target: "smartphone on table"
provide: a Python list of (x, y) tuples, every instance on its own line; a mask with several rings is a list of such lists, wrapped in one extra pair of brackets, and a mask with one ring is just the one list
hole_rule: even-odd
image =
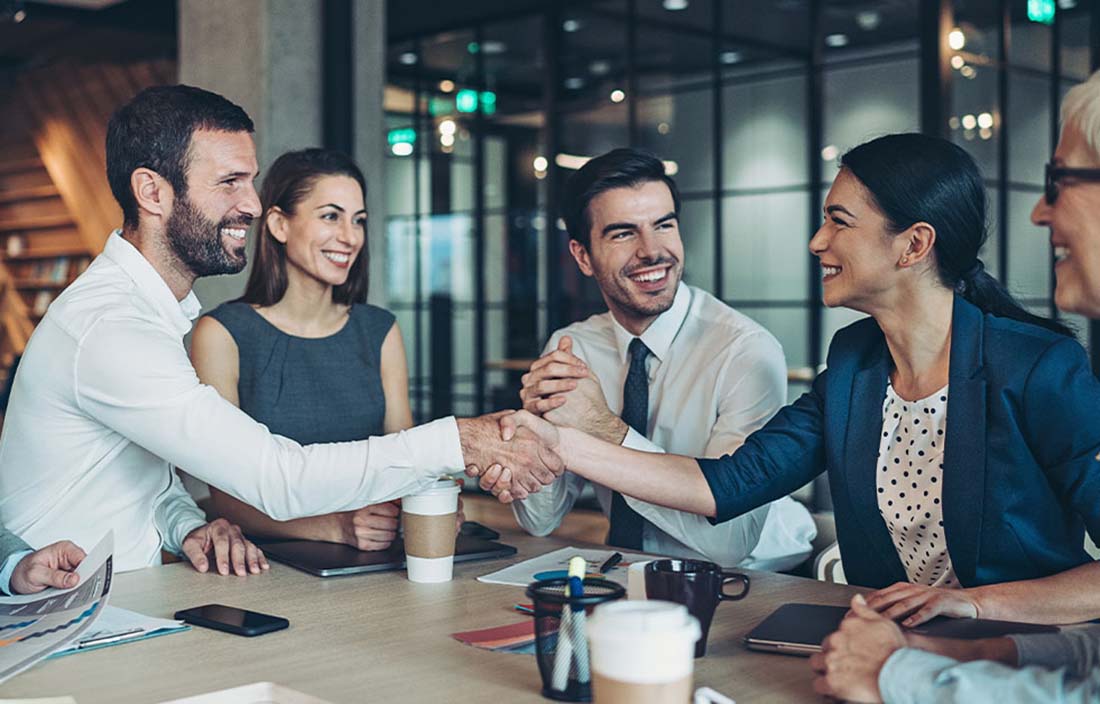
[(289, 621), (285, 618), (218, 604), (209, 604), (176, 612), (174, 618), (195, 625), (248, 637), (256, 636), (275, 631), (285, 629), (289, 626)]

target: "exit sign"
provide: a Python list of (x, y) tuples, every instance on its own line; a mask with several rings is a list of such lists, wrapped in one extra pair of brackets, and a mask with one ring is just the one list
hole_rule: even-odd
[(1053, 22), (1056, 10), (1055, 0), (1028, 0), (1027, 7), (1027, 13), (1028, 19), (1034, 22), (1051, 25)]

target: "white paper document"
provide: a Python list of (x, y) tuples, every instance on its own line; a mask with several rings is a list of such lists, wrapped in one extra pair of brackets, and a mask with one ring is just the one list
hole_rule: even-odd
[(105, 606), (94, 626), (90, 628), (77, 639), (62, 646), (52, 654), (55, 656), (65, 655), (88, 650), (131, 642), (191, 629), (183, 621), (153, 617), (115, 606)]
[(50, 589), (34, 594), (0, 598), (0, 683), (76, 640), (95, 624), (107, 603), (112, 579), (113, 533), (108, 533), (85, 558), (76, 570), (80, 580), (77, 586), (67, 590)]
[[(584, 557), (587, 563), (586, 574), (597, 575), (627, 587), (628, 568), (631, 563), (648, 561), (656, 558), (651, 555), (617, 551), (613, 548), (601, 549), (583, 549), (567, 547), (519, 563), (478, 578), (483, 583), (512, 585), (525, 587), (532, 582), (557, 576), (565, 576), (570, 558), (579, 555)], [(617, 552), (622, 555), (622, 560), (607, 572), (600, 575), (600, 567)]]

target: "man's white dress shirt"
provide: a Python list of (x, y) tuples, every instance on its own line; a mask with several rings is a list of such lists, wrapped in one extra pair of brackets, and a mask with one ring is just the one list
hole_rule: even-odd
[[(639, 336), (652, 353), (647, 360), (649, 383), (649, 439), (630, 429), (622, 445), (637, 450), (672, 453), (696, 457), (716, 457), (734, 452), (752, 432), (765, 424), (786, 401), (786, 367), (781, 345), (766, 329), (704, 291), (680, 283), (673, 304)], [(793, 568), (808, 557), (816, 529), (807, 509), (787, 496), (715, 527), (702, 516), (669, 509), (626, 497), (628, 504), (648, 521), (643, 534), (643, 549), (650, 553), (710, 560), (721, 565), (777, 570)], [(629, 368), (628, 347), (633, 337), (608, 311), (554, 332), (543, 353), (554, 350), (563, 334), (572, 337), (574, 354), (586, 362), (599, 380), (610, 411), (621, 414), (624, 384)], [(588, 481), (569, 471), (554, 484), (512, 506), (520, 524), (534, 535), (546, 535), (556, 529)], [(610, 515), (612, 490), (599, 484), (593, 487), (604, 513)]]
[(204, 515), (180, 484), (173, 464), (280, 520), (352, 509), (414, 493), (444, 474), (461, 473), (464, 468), (456, 421), (449, 417), (407, 431), (363, 441), (305, 446), (273, 434), (198, 380), (182, 341), (201, 309), (193, 291), (179, 302), (150, 263), (116, 231), (90, 267), (58, 297), (34, 332), (19, 366), (0, 442), (0, 520), (34, 547), (67, 538), (88, 549), (111, 528), (115, 536), (115, 569), (126, 570), (159, 563), (161, 547), (177, 553), (186, 534), (205, 522)]

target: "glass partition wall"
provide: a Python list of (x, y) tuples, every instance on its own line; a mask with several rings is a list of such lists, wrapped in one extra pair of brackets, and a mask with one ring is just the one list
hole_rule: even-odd
[[(645, 148), (665, 160), (681, 188), (686, 281), (709, 291), (768, 327), (784, 345), (795, 397), (822, 364), (832, 332), (859, 316), (820, 305), (820, 271), (807, 249), (840, 154), (864, 140), (890, 132), (932, 129), (952, 139), (975, 156), (985, 175), (990, 201), (990, 238), (983, 255), (988, 268), (1035, 311), (1054, 315), (1052, 257), (1046, 232), (1031, 225), (1028, 214), (1042, 191), (1043, 170), (1058, 135), (1057, 104), (1066, 90), (1089, 76), (1095, 38), (1087, 5), (1069, 0), (878, 0), (599, 0), (584, 3), (546, 2), (534, 11), (492, 16), (429, 35), (392, 37), (388, 51), (386, 218), (388, 298), (403, 331), (409, 358), (413, 408), (417, 420), (517, 406), (520, 374), (554, 329), (605, 309), (595, 284), (581, 275), (570, 256), (558, 209), (562, 184), (584, 159), (625, 144)], [(929, 18), (939, 13), (951, 19), (928, 32)], [(1073, 319), (1086, 343), (1089, 325)], [(943, 92), (921, 91), (930, 78)]]

